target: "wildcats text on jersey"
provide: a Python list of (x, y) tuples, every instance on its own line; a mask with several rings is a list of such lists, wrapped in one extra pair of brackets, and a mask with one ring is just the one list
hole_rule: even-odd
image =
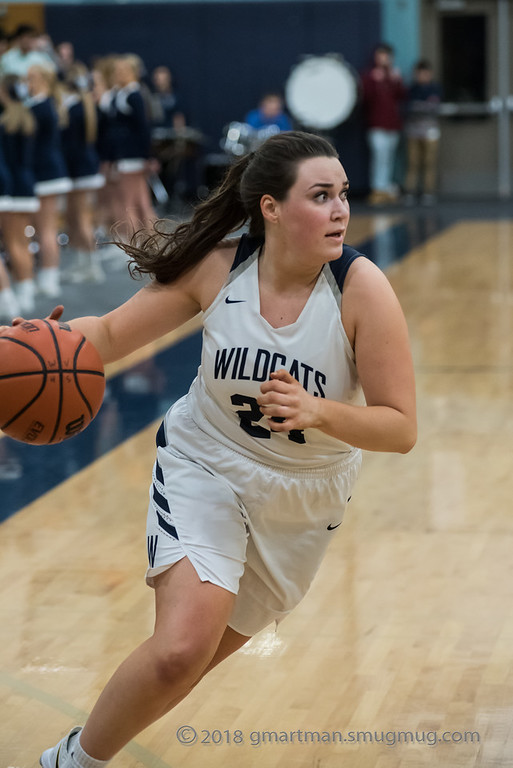
[(274, 352), (259, 347), (254, 354), (250, 354), (250, 347), (230, 347), (216, 350), (214, 365), (214, 378), (263, 382), (268, 380), (271, 373), (282, 368), (288, 370), (293, 377), (301, 383), (305, 390), (317, 397), (325, 397), (324, 387), (327, 382), (326, 376), (323, 372), (316, 370), (311, 366), (296, 359), (288, 360), (285, 354)]

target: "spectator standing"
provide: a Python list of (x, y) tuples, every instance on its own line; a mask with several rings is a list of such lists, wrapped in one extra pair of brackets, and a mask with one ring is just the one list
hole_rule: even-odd
[(367, 138), (370, 151), (370, 188), (369, 203), (375, 205), (385, 204), (396, 201), (397, 189), (394, 183), (394, 166), (403, 123), (401, 110), (406, 94), (406, 89), (399, 71), (394, 65), (394, 49), (386, 44), (379, 44), (374, 50), (372, 67), (362, 74), (362, 92), (364, 115), (367, 128)]
[(418, 193), (423, 204), (430, 205), (436, 201), (438, 151), (440, 136), (439, 113), (441, 98), (441, 88), (434, 80), (433, 70), (429, 61), (421, 60), (415, 65), (413, 81), (408, 91), (405, 130), (408, 163), (405, 184), (405, 204), (413, 204)]
[(168, 67), (163, 65), (155, 68), (152, 73), (152, 94), (151, 98), (152, 106), (152, 123), (153, 127), (166, 128), (172, 128), (179, 130), (185, 127), (186, 123), (186, 119), (181, 105), (179, 96), (176, 92), (174, 88), (172, 73)]
[(13, 35), (13, 41), (9, 50), (3, 54), (0, 60), (0, 72), (2, 75), (13, 74), (23, 78), (26, 76), (31, 66), (36, 65), (45, 66), (55, 70), (55, 65), (51, 57), (45, 52), (36, 48), (39, 36), (37, 30), (33, 26), (26, 24), (20, 24)]

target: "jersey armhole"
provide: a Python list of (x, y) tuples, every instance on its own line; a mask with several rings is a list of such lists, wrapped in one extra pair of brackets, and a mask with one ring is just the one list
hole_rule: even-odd
[(342, 294), (345, 279), (350, 266), (358, 257), (364, 257), (364, 255), (353, 248), (344, 245), (342, 255), (340, 258), (335, 261), (328, 264), (332, 275), (341, 294)]
[(234, 260), (230, 269), (230, 273), (234, 272), (237, 268), (249, 258), (264, 242), (263, 238), (255, 237), (251, 237), (247, 234), (243, 234), (240, 239), (234, 259)]
[[(342, 310), (342, 293), (345, 280), (348, 271), (352, 263), (360, 257), (365, 258), (364, 254), (360, 253), (355, 249), (348, 246), (344, 246), (342, 255), (338, 260), (329, 263), (332, 290), (338, 305), (340, 313)], [(355, 353), (347, 335), (341, 316), (340, 317), (340, 326), (342, 330), (343, 341), (346, 352), (349, 358), (355, 365)]]

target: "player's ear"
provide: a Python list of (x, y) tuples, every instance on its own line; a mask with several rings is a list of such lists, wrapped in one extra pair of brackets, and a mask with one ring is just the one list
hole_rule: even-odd
[(277, 202), (273, 196), (267, 194), (263, 195), (260, 201), (260, 206), (263, 218), (267, 221), (271, 223), (275, 223), (279, 220), (278, 206)]

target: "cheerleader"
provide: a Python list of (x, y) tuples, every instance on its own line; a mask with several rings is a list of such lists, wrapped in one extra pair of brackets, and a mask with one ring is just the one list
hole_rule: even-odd
[(0, 82), (0, 100), (3, 110), (0, 120), (1, 129), (0, 134), (5, 167), (9, 175), (10, 183), (10, 199), (8, 205), (3, 206), (2, 221), (2, 230), (5, 246), (8, 253), (12, 271), (16, 281), (15, 289), (20, 311), (25, 314), (33, 313), (35, 305), (34, 257), (29, 248), (30, 243), (26, 233), (34, 214), (39, 210), (40, 204), (35, 192), (34, 160), (35, 120), (30, 109), (23, 103), (24, 93), (19, 79), (13, 75), (7, 75)]
[(150, 125), (139, 81), (142, 66), (138, 57), (131, 55), (117, 57), (114, 68), (114, 82), (116, 89), (113, 100), (113, 120), (111, 130), (114, 144), (116, 167), (119, 174), (119, 188), (125, 212), (125, 219), (122, 223), (120, 235), (127, 237), (136, 229), (149, 224), (157, 218), (153, 209), (146, 177), (150, 146)]
[[(124, 208), (121, 201), (119, 186), (119, 175), (116, 169), (113, 132), (114, 112), (114, 97), (115, 93), (113, 72), (116, 57), (111, 56), (96, 58), (92, 70), (92, 94), (97, 110), (97, 121), (98, 125), (96, 147), (100, 160), (100, 171), (105, 178), (105, 184), (98, 192), (98, 207), (96, 213), (96, 222), (97, 228), (104, 240), (109, 238), (108, 234), (114, 224), (124, 218)], [(117, 248), (116, 256), (120, 255)]]
[[(6, 162), (3, 142), (0, 140), (0, 214), (10, 209), (11, 203), (11, 199), (10, 195), (12, 187), (12, 179)], [(3, 131), (2, 119), (4, 116), (2, 113), (2, 118), (0, 118), (0, 139)]]
[(101, 267), (95, 245), (94, 228), (92, 218), (93, 193), (104, 186), (105, 178), (99, 171), (99, 158), (95, 145), (97, 138), (97, 116), (96, 109), (90, 89), (90, 78), (87, 68), (79, 63), (74, 63), (67, 72), (64, 83), (64, 92), (63, 105), (67, 113), (67, 124), (62, 131), (63, 150), (68, 172), (73, 186), (66, 199), (66, 220), (70, 246), (74, 249), (77, 255), (77, 263), (70, 277), (72, 282), (90, 281), (95, 282), (103, 282), (105, 276)]
[(35, 217), (35, 225), (41, 250), (41, 265), (38, 277), (38, 285), (40, 292), (49, 297), (57, 297), (60, 293), (59, 263), (60, 259), (58, 236), (59, 197), (70, 190), (72, 185), (68, 175), (62, 151), (59, 122), (65, 120), (63, 110), (57, 111), (61, 101), (58, 95), (56, 73), (47, 68), (37, 65), (30, 67), (27, 76), (27, 83), (31, 97), (28, 102), (36, 121), (35, 146), (35, 162), (34, 167), (36, 179), (35, 191), (40, 201), (40, 208)]
[[(19, 313), (19, 306), (11, 286), (9, 274), (3, 259), (5, 254), (0, 254), (0, 319), (11, 320)], [(10, 175), (5, 160), (3, 148), (3, 144), (1, 140), (1, 127), (0, 130), (0, 215), (10, 208), (10, 197), (9, 193), (12, 185)]]

